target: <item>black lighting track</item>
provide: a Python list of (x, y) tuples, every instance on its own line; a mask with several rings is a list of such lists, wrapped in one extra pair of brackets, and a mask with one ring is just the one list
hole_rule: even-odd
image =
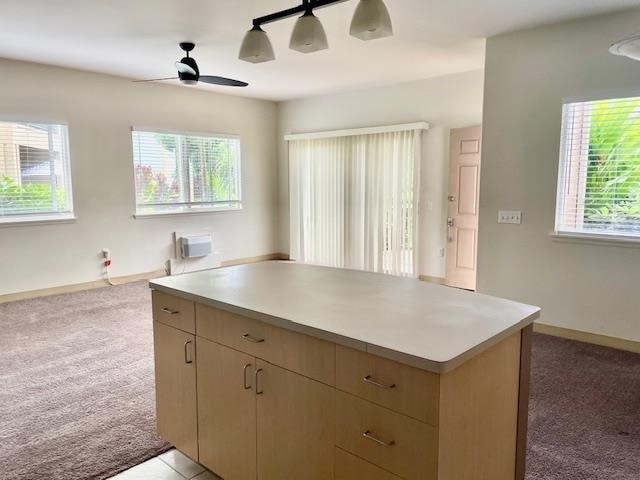
[(300, 14), (314, 9), (326, 7), (331, 5), (345, 2), (346, 0), (304, 0), (302, 4), (297, 6), (257, 18), (253, 19), (253, 25), (258, 27), (262, 25)]

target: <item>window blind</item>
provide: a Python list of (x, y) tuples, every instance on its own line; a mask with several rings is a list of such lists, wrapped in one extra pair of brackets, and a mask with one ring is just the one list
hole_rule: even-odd
[(13, 122), (0, 122), (0, 222), (8, 222), (30, 220), (37, 216), (46, 218), (69, 217), (73, 216), (67, 125)]
[(215, 136), (133, 130), (132, 134), (137, 214), (184, 212), (214, 209), (233, 209), (241, 207), (240, 184), (240, 140), (236, 137)]
[(558, 181), (558, 192), (556, 218), (556, 232), (561, 233), (583, 233), (587, 234), (640, 237), (640, 97), (581, 102), (565, 104), (563, 108), (562, 131)]
[(421, 130), (409, 130), (396, 132), (326, 138), (295, 139), (289, 141), (290, 230), (290, 257), (298, 261), (335, 267), (358, 269), (404, 276), (417, 276), (418, 205), (421, 149)]

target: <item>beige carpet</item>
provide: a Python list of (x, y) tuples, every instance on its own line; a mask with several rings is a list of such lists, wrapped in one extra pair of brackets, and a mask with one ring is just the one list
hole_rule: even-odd
[(17, 302), (0, 305), (0, 480), (56, 480), (103, 479), (160, 453), (169, 448), (155, 433), (152, 324), (150, 294), (146, 281), (137, 283)]

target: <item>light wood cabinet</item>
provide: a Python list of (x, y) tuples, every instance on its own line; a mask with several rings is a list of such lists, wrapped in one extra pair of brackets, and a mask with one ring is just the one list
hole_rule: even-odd
[(382, 469), (373, 464), (366, 461), (339, 448), (335, 448), (335, 480), (402, 480), (401, 478)]
[(256, 388), (257, 396), (257, 412), (258, 480), (329, 480), (333, 478), (333, 459), (335, 418), (334, 391), (331, 387), (261, 360), (257, 360), (258, 371)]
[[(221, 310), (154, 293), (154, 339), (155, 343), (158, 427), (159, 434), (180, 450), (227, 480), (521, 480), (523, 469), (515, 463), (522, 455), (526, 433), (526, 375), (522, 374), (528, 350), (520, 349), (531, 329), (516, 332), (447, 373), (432, 373), (391, 360)], [(195, 335), (184, 330), (192, 328)]]
[(200, 455), (199, 459), (200, 463), (214, 469), (216, 473), (226, 479), (248, 480), (256, 478), (256, 401), (252, 384), (256, 358), (199, 337), (197, 341), (198, 361), (197, 383), (198, 387), (198, 436)]
[(194, 460), (198, 460), (197, 418), (196, 403), (196, 381), (195, 336), (177, 329), (158, 322), (154, 322), (154, 340), (155, 362), (157, 428), (159, 435)]
[(193, 302), (171, 295), (157, 291), (153, 291), (152, 294), (153, 317), (155, 321), (178, 329), (190, 333), (195, 334), (195, 307)]
[(265, 323), (235, 314), (199, 304), (196, 307), (196, 318), (198, 335), (208, 339), (266, 360), (287, 369), (330, 385), (335, 385), (335, 344), (305, 335), (269, 325)]

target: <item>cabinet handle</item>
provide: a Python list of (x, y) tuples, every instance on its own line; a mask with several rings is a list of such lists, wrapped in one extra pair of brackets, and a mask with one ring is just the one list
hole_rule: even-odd
[(161, 308), (161, 311), (168, 314), (172, 315), (179, 314), (180, 312), (176, 310), (172, 310), (166, 307), (162, 307), (164, 308)]
[(392, 440), (388, 442), (386, 442), (377, 438), (371, 434), (370, 430), (368, 430), (363, 433), (363, 437), (368, 439), (382, 446), (386, 447), (390, 447), (394, 445), (395, 443), (396, 442)]
[(252, 386), (247, 384), (247, 369), (253, 365), (249, 363), (245, 365), (244, 364), (243, 373), (243, 385), (245, 390), (251, 389), (253, 387)]
[(192, 342), (193, 341), (189, 340), (184, 343), (184, 359), (186, 364), (190, 364), (193, 363), (193, 360), (189, 358), (188, 351), (188, 347)]
[(378, 382), (377, 381), (373, 379), (371, 375), (367, 375), (367, 376), (363, 378), (363, 381), (367, 383), (371, 384), (380, 388), (387, 389), (392, 389), (396, 387), (396, 385), (395, 384), (391, 384), (389, 385)]
[(259, 395), (263, 394), (263, 391), (259, 388), (259, 384), (258, 382), (259, 374), (264, 370), (261, 368), (259, 368), (255, 370), (254, 375), (255, 395)]
[(258, 338), (253, 336), (248, 333), (242, 336), (243, 339), (253, 343), (260, 343), (266, 341), (262, 338)]

